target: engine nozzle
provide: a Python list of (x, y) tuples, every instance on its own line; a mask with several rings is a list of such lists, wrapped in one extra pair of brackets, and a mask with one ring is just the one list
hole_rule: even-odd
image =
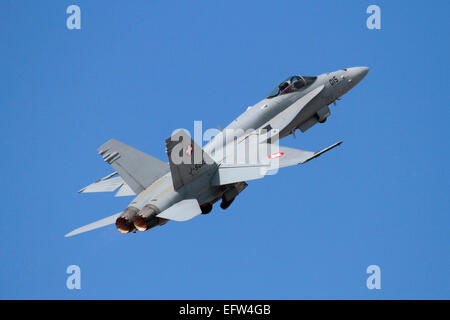
[(167, 220), (156, 217), (156, 215), (160, 212), (158, 208), (150, 204), (144, 206), (140, 212), (135, 216), (133, 220), (134, 226), (137, 230), (141, 231), (145, 231), (159, 225), (161, 225), (168, 221)]
[(118, 231), (125, 234), (130, 232), (134, 230), (135, 228), (133, 222), (132, 222), (134, 218), (139, 211), (139, 209), (129, 206), (116, 220), (116, 227)]

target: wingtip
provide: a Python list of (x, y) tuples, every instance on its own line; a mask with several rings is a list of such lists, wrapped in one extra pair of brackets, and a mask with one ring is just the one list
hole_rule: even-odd
[(73, 230), (70, 232), (64, 235), (65, 238), (71, 237), (80, 233), (79, 231), (81, 231), (80, 229), (82, 228), (78, 228), (74, 230)]
[(79, 234), (83, 232), (78, 232), (81, 230), (78, 230), (81, 228), (79, 228), (77, 229), (76, 229), (64, 235), (65, 238), (68, 238)]

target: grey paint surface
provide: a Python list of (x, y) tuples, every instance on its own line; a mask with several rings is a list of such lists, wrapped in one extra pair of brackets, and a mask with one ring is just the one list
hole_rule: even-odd
[[(98, 149), (100, 155), (116, 170), (123, 182), (111, 175), (81, 190), (80, 192), (99, 192), (119, 189), (118, 195), (133, 193), (137, 194), (123, 213), (117, 214), (80, 228), (66, 235), (71, 236), (117, 222), (127, 212), (126, 218), (130, 226), (130, 231), (134, 231), (130, 213), (137, 216), (150, 210), (156, 212), (148, 216), (147, 227), (142, 230), (165, 224), (168, 220), (183, 221), (193, 218), (201, 212), (208, 213), (214, 203), (222, 199), (221, 207), (226, 208), (247, 185), (245, 181), (264, 177), (270, 169), (305, 163), (340, 145), (342, 141), (320, 151), (313, 152), (279, 146), (278, 152), (258, 151), (259, 162), (250, 165), (238, 163), (230, 166), (225, 163), (227, 159), (218, 150), (224, 149), (237, 138), (240, 144), (248, 142), (255, 135), (259, 135), (261, 129), (268, 128), (275, 129), (279, 134), (279, 139), (294, 133), (298, 129), (304, 132), (319, 122), (323, 122), (331, 115), (329, 106), (359, 83), (370, 70), (366, 67), (354, 67), (320, 75), (315, 78), (296, 76), (286, 83), (282, 82), (279, 86), (280, 95), (265, 98), (247, 110), (231, 123), (207, 145), (202, 150), (183, 130), (177, 131), (177, 137), (167, 138), (166, 143), (169, 160), (169, 164), (146, 154), (114, 139), (110, 140)], [(175, 163), (171, 156), (173, 151), (182, 154), (189, 144), (193, 152), (189, 151), (187, 163)], [(194, 165), (192, 161), (198, 154), (206, 156)], [(239, 130), (239, 134), (227, 135), (227, 129)], [(276, 138), (272, 137), (258, 143), (272, 142)]]

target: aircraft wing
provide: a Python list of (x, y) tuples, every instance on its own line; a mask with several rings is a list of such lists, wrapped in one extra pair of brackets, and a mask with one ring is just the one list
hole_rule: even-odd
[(343, 141), (340, 141), (320, 151), (314, 152), (268, 144), (261, 144), (257, 151), (258, 155), (256, 162), (248, 164), (240, 164), (239, 159), (237, 159), (237, 164), (227, 165), (226, 163), (221, 165), (212, 180), (212, 185), (219, 186), (238, 182), (258, 179), (262, 178), (270, 172), (285, 167), (305, 163), (340, 145)]
[(340, 141), (326, 148), (316, 152), (307, 151), (285, 147), (279, 146), (280, 154), (276, 154), (275, 156), (279, 156), (279, 168), (290, 166), (298, 164), (303, 164), (313, 159), (318, 157), (322, 154), (342, 144), (343, 141)]
[(115, 214), (106, 218), (102, 219), (92, 223), (76, 229), (66, 234), (65, 237), (69, 237), (86, 232), (103, 227), (109, 225), (113, 224), (122, 212)]
[(115, 196), (117, 197), (124, 196), (131, 196), (136, 194), (131, 189), (125, 182), (122, 177), (119, 176), (117, 172), (113, 172), (113, 173), (101, 179), (100, 179), (77, 192), (81, 193), (85, 193), (108, 192), (112, 192), (119, 189)]

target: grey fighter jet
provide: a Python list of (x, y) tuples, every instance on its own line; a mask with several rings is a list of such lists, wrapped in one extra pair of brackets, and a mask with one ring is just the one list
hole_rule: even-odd
[(314, 76), (292, 76), (284, 80), (271, 91), (267, 97), (248, 109), (213, 138), (203, 149), (183, 130), (176, 131), (166, 141), (166, 149), (169, 162), (164, 162), (114, 139), (107, 142), (98, 148), (98, 152), (108, 164), (112, 166), (115, 172), (82, 189), (80, 193), (117, 191), (116, 196), (136, 196), (124, 211), (74, 230), (65, 236), (68, 237), (115, 223), (119, 232), (124, 233), (143, 231), (166, 224), (169, 220), (180, 221), (190, 220), (200, 214), (207, 214), (211, 212), (214, 203), (221, 200), (220, 208), (226, 209), (247, 186), (246, 181), (262, 178), (266, 175), (275, 172), (280, 168), (305, 163), (341, 144), (342, 140), (318, 152), (307, 151), (278, 146), (279, 139), (295, 133), (298, 128), (302, 133), (316, 124), (325, 122), (330, 115), (330, 106), (362, 80), (370, 69), (366, 67), (354, 67)]

